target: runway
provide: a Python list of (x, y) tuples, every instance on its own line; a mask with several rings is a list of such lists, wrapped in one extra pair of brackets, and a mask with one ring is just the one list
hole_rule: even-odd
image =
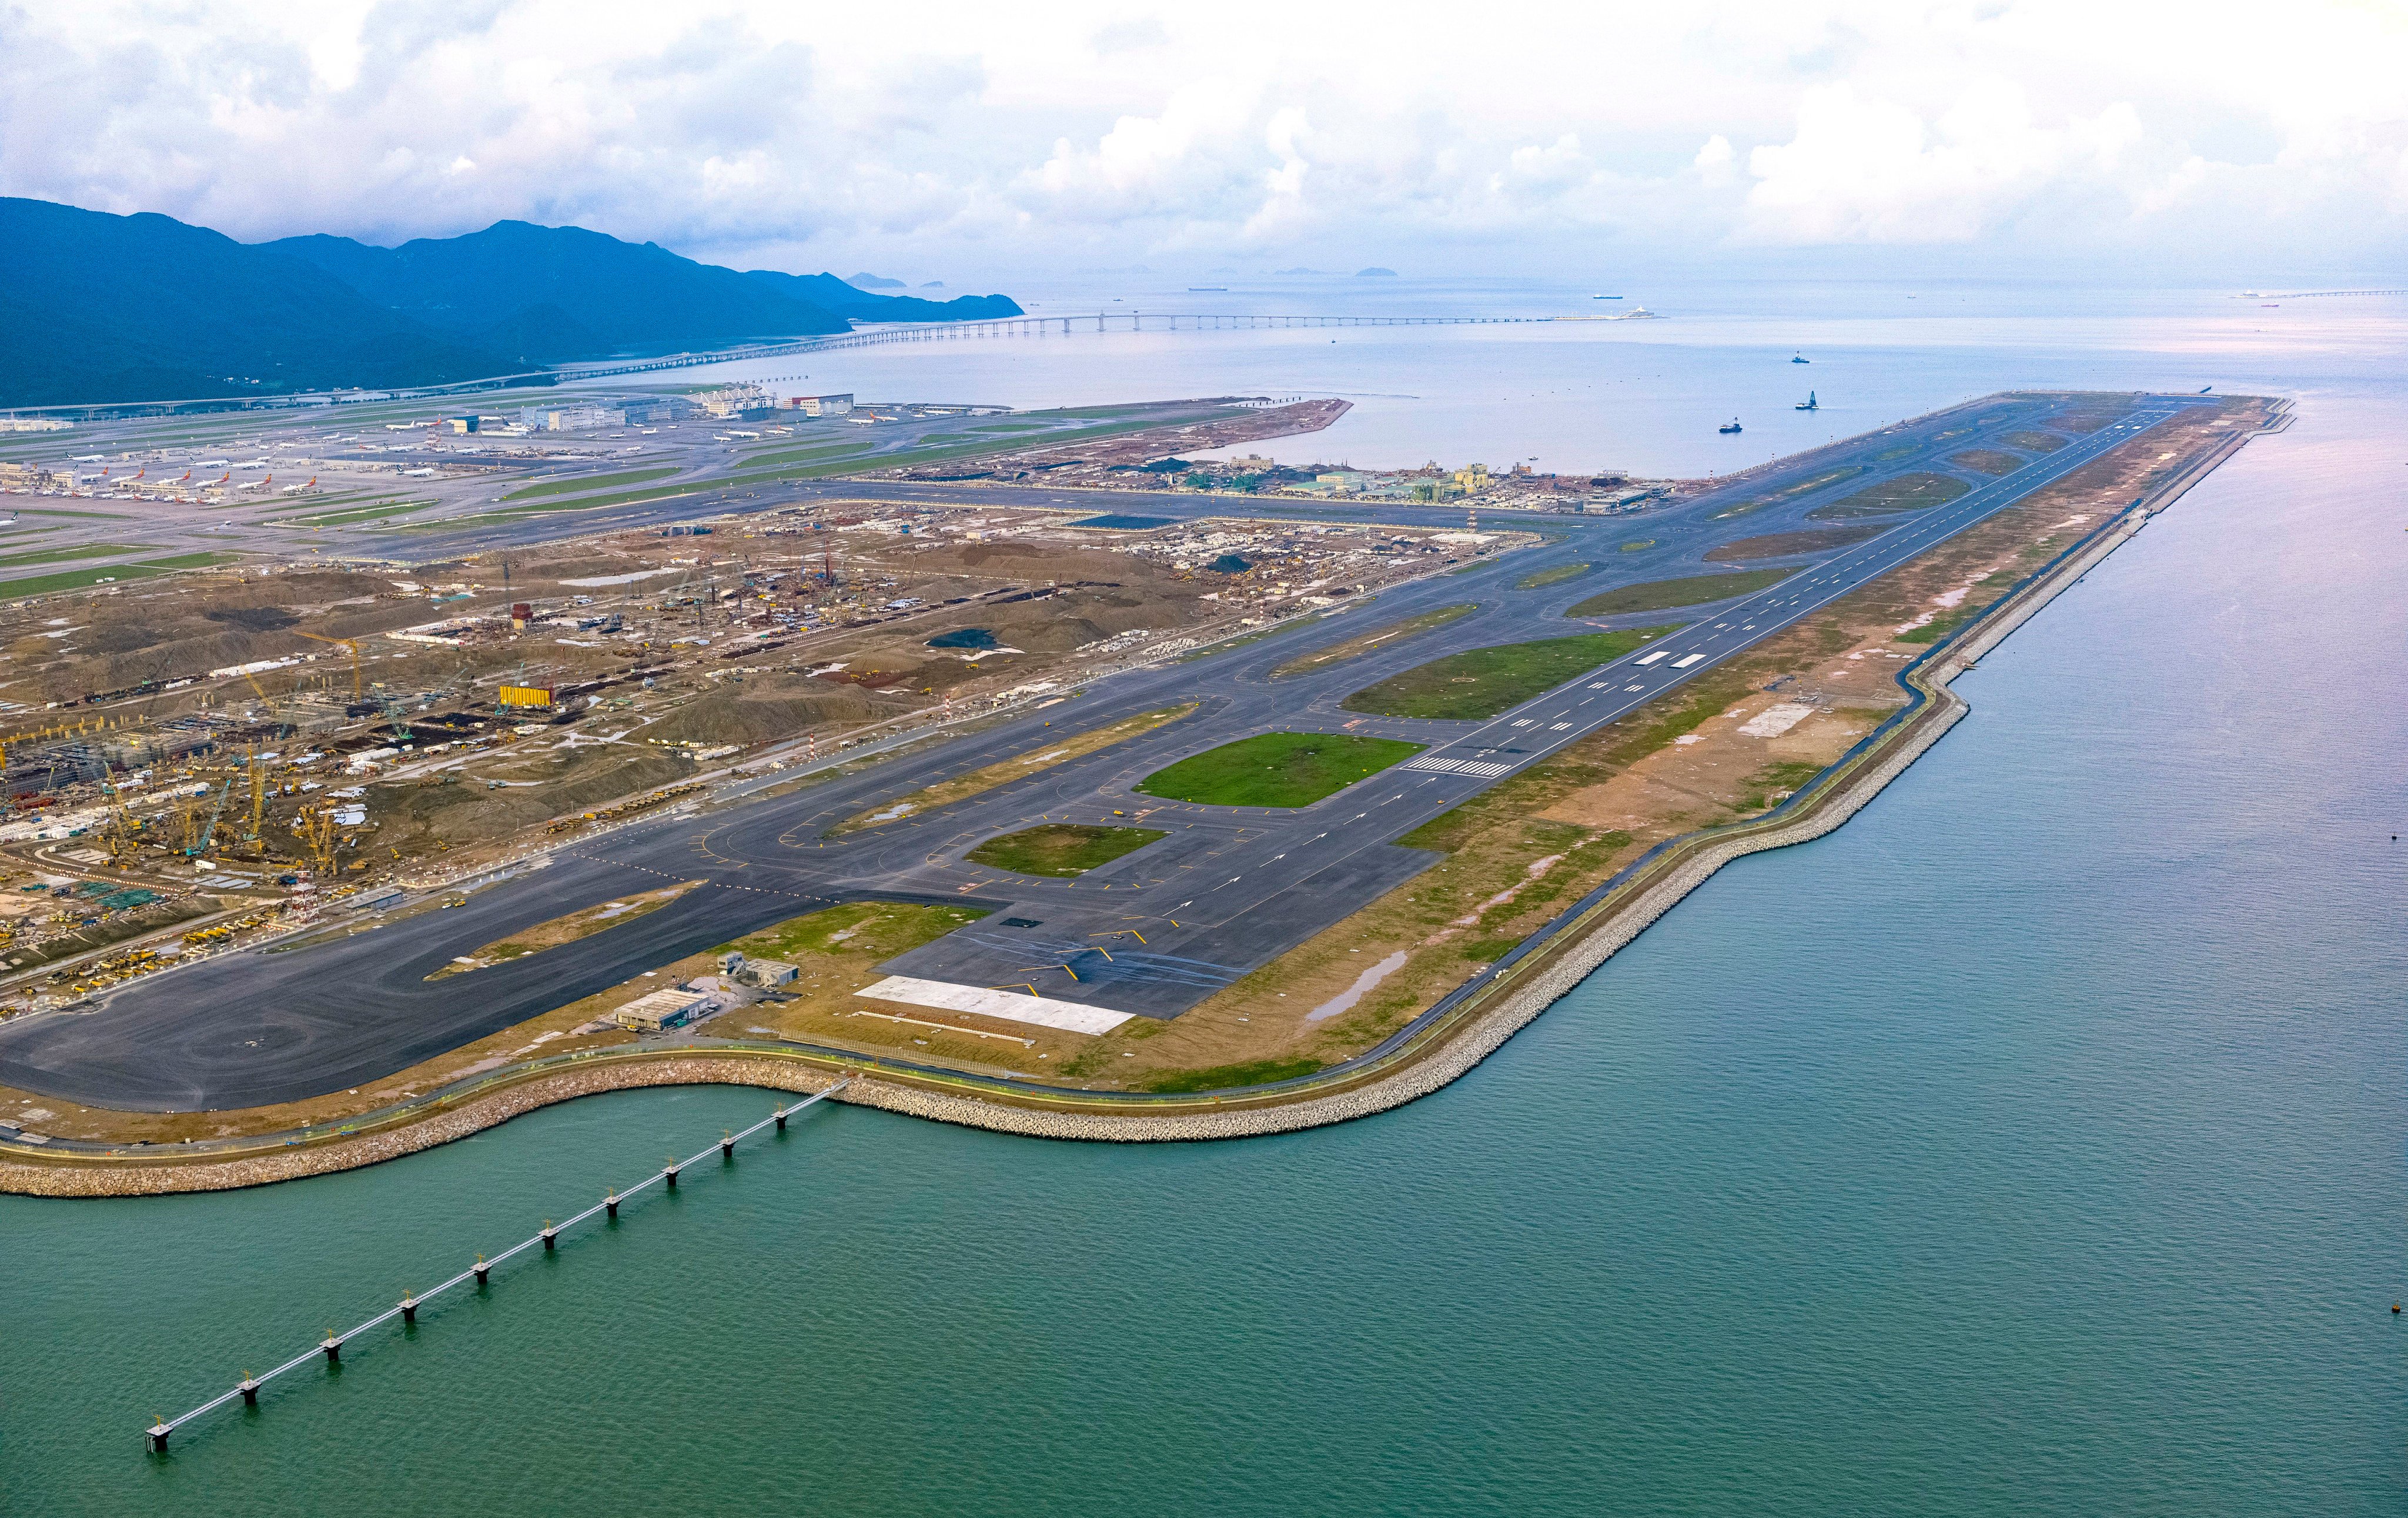
[[(752, 797), (698, 817), (662, 819), (552, 851), (549, 866), (475, 895), (466, 908), (424, 914), (313, 949), (232, 955), (129, 985), (97, 1011), (36, 1016), (0, 1028), (0, 1082), (81, 1102), (147, 1110), (247, 1107), (355, 1087), (715, 944), (828, 904), (868, 898), (975, 903), (989, 916), (881, 967), (896, 974), (974, 986), (1025, 984), (1039, 994), (1143, 1017), (1170, 1018), (1411, 879), (1438, 859), (1397, 838), (2148, 430), (2192, 398), (2135, 395), (2119, 420), (1994, 480), (1947, 462), (2073, 406), (2046, 396), (1995, 397), (1780, 462), (1741, 482), (1641, 517), (1512, 519), (1552, 541), (1468, 574), (1434, 576), (1249, 646), (1107, 678), (1049, 710), (784, 795)], [(1610, 626), (1689, 619), (1684, 629), (1481, 723), (1361, 717), (1339, 705), (1352, 692), (1449, 652), (1586, 630), (1565, 608), (1611, 588), (1729, 567), (1702, 560), (1719, 543), (1809, 527), (1808, 511), (1911, 471), (1947, 474), (1973, 486), (1953, 502), (1907, 514), (1881, 536), (1788, 563), (1799, 572), (1761, 594), (1711, 608), (1610, 619)], [(1136, 795), (1133, 784), (1171, 761), (1254, 733), (1278, 730), (1347, 732), (1409, 738), (1424, 751), (1312, 806), (1291, 809), (1198, 807)], [(1182, 721), (934, 812), (834, 838), (835, 823), (945, 779), (1172, 701), (1200, 703)], [(982, 840), (1040, 819), (1142, 824), (1168, 837), (1072, 881), (1032, 879), (970, 864), (963, 856)], [(429, 983), (424, 977), (472, 947), (638, 888), (690, 878), (707, 882), (668, 908), (542, 954)], [(1477, 612), (1376, 652), (1273, 682), (1272, 668), (1397, 619), (1469, 601)], [(1052, 505), (1054, 494), (1106, 511), (1111, 497), (1039, 489), (832, 485), (848, 495)], [(1460, 522), (1461, 509), (1261, 503), (1248, 516)], [(1154, 516), (1232, 515), (1222, 501), (1134, 492), (1121, 504)], [(1516, 582), (1555, 564), (1592, 564), (1581, 578), (1525, 592)], [(1788, 490), (1774, 505), (1722, 516), (1732, 505)], [(1820, 488), (1799, 488), (1850, 464), (1869, 466)]]

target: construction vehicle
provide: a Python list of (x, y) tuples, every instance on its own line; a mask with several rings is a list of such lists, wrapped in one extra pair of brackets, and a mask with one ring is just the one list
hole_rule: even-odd
[(232, 778), (228, 777), (222, 784), (215, 802), (211, 807), (207, 823), (201, 828), (196, 839), (192, 838), (192, 813), (189, 809), (186, 815), (187, 844), (183, 852), (188, 858), (206, 854), (209, 848), (225, 802), (231, 791)]
[(142, 825), (132, 818), (116, 785), (104, 783), (103, 788), (109, 810), (109, 820), (106, 839), (110, 858), (120, 861), (136, 847), (135, 836)]
[(330, 877), (335, 871), (335, 853), (338, 828), (334, 819), (334, 809), (322, 803), (312, 803), (304, 807), (295, 820), (295, 825), (319, 874)]
[(251, 748), (248, 762), (251, 804), (251, 826), (245, 837), (246, 841), (255, 845), (261, 841), (264, 811), (265, 769), (261, 761), (256, 743)]
[(400, 701), (379, 686), (375, 699), (393, 727), (396, 742), (406, 744), (412, 743), (416, 740), (408, 724), (406, 709)]

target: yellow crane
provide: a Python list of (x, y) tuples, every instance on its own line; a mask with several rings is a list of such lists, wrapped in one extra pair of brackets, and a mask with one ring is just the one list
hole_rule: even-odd
[(296, 820), (297, 828), (320, 875), (330, 878), (335, 872), (335, 851), (337, 827), (334, 818), (334, 809), (321, 803), (304, 805)]
[(251, 809), (251, 827), (246, 837), (248, 841), (255, 844), (261, 841), (264, 809), (265, 770), (261, 761), (256, 742), (251, 745), (249, 761)]
[(334, 637), (301, 632), (297, 635), (312, 640), (345, 647), (349, 652), (354, 687), (354, 703), (364, 700), (364, 694), (360, 651), (357, 638)]

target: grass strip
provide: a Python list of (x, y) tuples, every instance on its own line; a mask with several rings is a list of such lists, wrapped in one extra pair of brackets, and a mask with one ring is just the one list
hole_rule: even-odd
[(830, 831), (834, 837), (936, 809), (1096, 752), (1192, 714), (1199, 703), (1192, 702), (1144, 713), (1055, 741), (1034, 752), (996, 763), (920, 790), (876, 809), (848, 817)]
[(1869, 539), (1891, 529), (1877, 524), (1870, 525), (1795, 531), (1740, 539), (1713, 549), (1702, 556), (1707, 562), (1717, 563), (1782, 557), (1833, 550)]
[(96, 566), (45, 576), (0, 581), (0, 597), (22, 597), (88, 588), (106, 580), (121, 581), (149, 578), (186, 568), (204, 567), (236, 560), (240, 554), (211, 551), (120, 565)]
[(2003, 476), (2020, 468), (2026, 461), (2017, 455), (1997, 450), (1976, 449), (1953, 455), (1949, 461), (1954, 465), (1994, 476)]
[(1578, 578), (1588, 573), (1594, 566), (1587, 563), (1575, 563), (1552, 566), (1526, 576), (1516, 581), (1516, 589), (1528, 590), (1555, 584)]
[(433, 497), (414, 500), (387, 500), (371, 506), (337, 511), (289, 517), (261, 519), (260, 526), (311, 526), (338, 525), (412, 513), (438, 504)]
[(58, 548), (0, 556), (0, 567), (10, 567), (94, 558), (110, 557), (130, 552), (156, 551), (157, 545), (86, 545)]
[(1275, 1058), (1166, 1074), (1148, 1082), (1143, 1089), (1163, 1094), (1228, 1090), (1311, 1075), (1324, 1067), (1324, 1062), (1307, 1055), (1286, 1058)]
[(1854, 465), (1832, 471), (1769, 494), (1739, 503), (1713, 513), (1709, 520), (1719, 521), (1744, 515), (1813, 492), (1865, 472), (1867, 465)]
[(1268, 733), (1243, 739), (1183, 759), (1149, 776), (1133, 788), (1145, 795), (1205, 805), (1297, 808), (1308, 806), (1419, 752), (1425, 745), (1401, 740), (1324, 733)]
[(423, 979), (430, 981), (442, 979), (523, 957), (575, 941), (664, 908), (702, 882), (690, 881), (646, 893), (624, 897), (536, 924), (457, 957)]
[(502, 497), (506, 501), (571, 494), (617, 486), (640, 484), (678, 473), (681, 466), (673, 465), (602, 475), (586, 476), (552, 480), (522, 488)]
[(1705, 604), (1763, 590), (1787, 578), (1793, 571), (1783, 569), (1765, 569), (1717, 575), (1687, 577), (1621, 587), (1599, 594), (1572, 606), (1565, 614), (1569, 617), (1600, 617), (1651, 611)]
[[(414, 524), (429, 530), (503, 524), (545, 512), (651, 503), (710, 492), (829, 478), (889, 468), (899, 468), (998, 452), (999, 445), (996, 440), (980, 440), (934, 449), (910, 449), (889, 453), (867, 454), (810, 465), (684, 481), (673, 486), (566, 499)], [(1149, 421), (1123, 425), (1094, 428), (1062, 436), (1065, 442), (1081, 442), (1142, 430), (1158, 423)]]
[(1955, 499), (1970, 492), (1972, 486), (1961, 479), (1920, 470), (1894, 477), (1807, 512), (1809, 519), (1828, 521), (1883, 516), (1927, 509)]
[(1349, 695), (1342, 704), (1343, 709), (1375, 715), (1443, 720), (1476, 720), (1491, 717), (1587, 671), (1628, 653), (1672, 626), (1592, 634), (1466, 651), (1420, 666)]
[(1031, 876), (1068, 878), (1081, 875), (1168, 836), (1159, 829), (1047, 823), (993, 838), (969, 851), (965, 857), (969, 862)]
[(1379, 627), (1364, 635), (1326, 649), (1315, 651), (1279, 666), (1270, 672), (1273, 679), (1286, 678), (1308, 673), (1359, 656), (1376, 646), (1450, 623), (1478, 609), (1476, 603), (1465, 603), (1440, 609)]

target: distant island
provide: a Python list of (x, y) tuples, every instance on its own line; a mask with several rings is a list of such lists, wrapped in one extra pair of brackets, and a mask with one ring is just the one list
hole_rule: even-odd
[(1380, 266), (1371, 266), (1358, 270), (1355, 278), (1393, 278), (1398, 277), (1395, 270)]
[(984, 320), (1023, 314), (1021, 306), (1002, 294), (938, 300), (872, 294), (829, 273), (739, 272), (585, 229), (504, 221), (473, 234), (380, 247), (336, 236), (309, 235), (251, 245), (153, 212), (121, 217), (38, 200), (0, 197), (0, 408), (268, 394), (326, 389), (416, 386), (545, 370), (558, 364), (840, 333), (856, 323)]
[(880, 276), (867, 272), (858, 272), (847, 278), (845, 282), (864, 290), (898, 289), (906, 287), (906, 281)]

